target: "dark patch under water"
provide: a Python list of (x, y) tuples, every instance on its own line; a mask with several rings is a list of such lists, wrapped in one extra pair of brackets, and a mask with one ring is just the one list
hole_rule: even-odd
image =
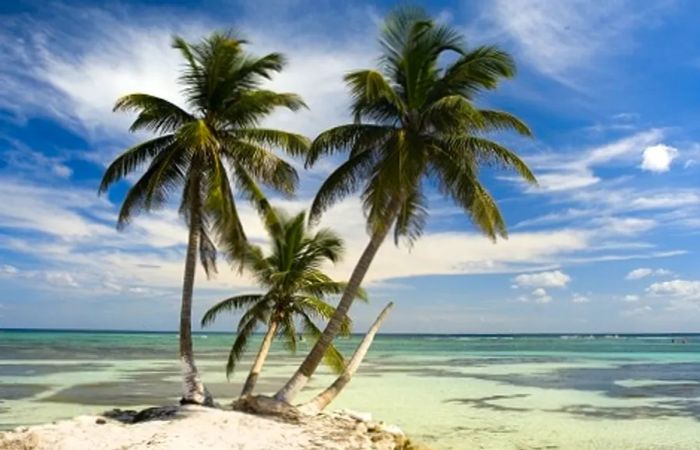
[(0, 383), (0, 400), (17, 400), (31, 397), (48, 389), (49, 386), (41, 384)]
[(88, 363), (83, 363), (79, 364), (0, 364), (0, 376), (39, 376), (69, 372), (79, 372), (101, 370), (110, 367), (110, 364)]

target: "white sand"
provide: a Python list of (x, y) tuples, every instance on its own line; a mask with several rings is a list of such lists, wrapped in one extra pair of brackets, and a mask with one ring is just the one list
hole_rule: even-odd
[(175, 417), (165, 420), (154, 420), (133, 424), (126, 424), (99, 416), (83, 416), (50, 424), (20, 428), (12, 432), (0, 433), (0, 450), (106, 450), (147, 449), (151, 450), (196, 449), (229, 450), (233, 449), (260, 450), (284, 449), (291, 450), (313, 449), (342, 450), (395, 449), (395, 437), (375, 423), (363, 421), (346, 415), (328, 414), (304, 419), (298, 424), (288, 423), (269, 418), (231, 411), (191, 406), (177, 408)]

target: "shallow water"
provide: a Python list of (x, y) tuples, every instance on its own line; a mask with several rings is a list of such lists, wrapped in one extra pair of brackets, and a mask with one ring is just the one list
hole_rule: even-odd
[[(700, 336), (431, 336), (379, 335), (357, 377), (332, 407), (372, 411), (376, 418), (398, 424), (413, 437), (438, 449), (700, 449)], [(116, 406), (135, 408), (176, 401), (179, 390), (179, 374), (176, 362), (177, 335), (172, 333), (125, 333), (0, 331), (0, 429), (70, 417), (78, 414), (97, 413)], [(228, 383), (223, 370), (231, 335), (208, 334), (195, 336), (198, 363), (208, 386), (220, 402), (228, 401), (239, 391), (249, 360), (242, 361), (240, 369)], [(274, 391), (293, 370), (300, 357), (288, 356), (281, 347), (275, 347), (258, 385), (261, 391)], [(332, 379), (325, 369), (303, 393), (307, 397)], [(341, 349), (349, 356), (359, 337), (340, 342)]]

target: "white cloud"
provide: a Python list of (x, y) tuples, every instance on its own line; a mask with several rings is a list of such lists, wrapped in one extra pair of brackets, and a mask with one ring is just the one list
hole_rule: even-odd
[(514, 281), (518, 286), (543, 287), (565, 287), (571, 280), (570, 276), (558, 270), (552, 271), (529, 274), (522, 274), (515, 277)]
[(647, 268), (639, 268), (629, 272), (626, 277), (626, 279), (631, 280), (635, 280), (643, 278), (648, 276), (652, 274), (654, 270)]
[(626, 310), (623, 310), (621, 314), (624, 316), (628, 316), (632, 317), (636, 316), (645, 315), (653, 311), (652, 307), (648, 305), (643, 305), (645, 306), (642, 306)]
[(591, 148), (582, 152), (569, 152), (561, 154), (555, 153), (546, 153), (529, 156), (526, 161), (536, 170), (539, 186), (527, 188), (531, 192), (551, 192), (568, 191), (592, 186), (600, 182), (601, 178), (594, 174), (593, 168), (622, 159), (626, 160), (641, 153), (642, 149), (658, 142), (665, 135), (661, 129), (648, 129), (606, 144)]
[(526, 61), (543, 73), (569, 85), (580, 76), (609, 64), (605, 63), (591, 66), (590, 61), (604, 61), (609, 57), (627, 50), (633, 46), (633, 32), (639, 25), (646, 25), (649, 17), (654, 18), (665, 5), (657, 1), (653, 6), (648, 4), (642, 6), (637, 2), (621, 0), (602, 3), (596, 3), (583, 0), (498, 0), (486, 3), (487, 7), (485, 14), (501, 33), (505, 33), (515, 44)]
[[(31, 110), (49, 114), (89, 135), (94, 142), (110, 137), (124, 138), (131, 116), (111, 112), (117, 98), (131, 92), (143, 92), (162, 97), (184, 107), (185, 102), (178, 79), (183, 60), (178, 51), (171, 47), (171, 35), (176, 34), (195, 42), (215, 29), (228, 29), (230, 22), (219, 24), (196, 17), (172, 17), (143, 8), (138, 13), (149, 20), (127, 23), (104, 11), (85, 9), (71, 26), (80, 28), (79, 39), (45, 23), (39, 31), (20, 38), (13, 36), (28, 27), (18, 23), (0, 35), (8, 44), (6, 53), (0, 46), (0, 78), (15, 91), (26, 92), (20, 99), (21, 106), (12, 103), (17, 96), (5, 98), (0, 94), (0, 105), (23, 111)], [(374, 33), (375, 27), (367, 10), (353, 16), (353, 26), (357, 31), (371, 28), (372, 33), (362, 33), (360, 38), (347, 39), (343, 36), (321, 40), (311, 28), (302, 33), (290, 33), (287, 28), (264, 28), (244, 17), (240, 18), (239, 27), (247, 31), (246, 37), (251, 43), (248, 49), (254, 53), (281, 52), (288, 58), (289, 66), (267, 83), (271, 89), (299, 93), (311, 109), (293, 113), (279, 110), (265, 122), (312, 136), (325, 128), (350, 120), (347, 105), (348, 98), (343, 76), (350, 70), (374, 65), (375, 49)]]
[(524, 303), (549, 304), (553, 300), (552, 296), (543, 288), (536, 288), (529, 295), (522, 295), (515, 299), (519, 302)]
[(602, 230), (606, 230), (607, 233), (624, 236), (633, 236), (653, 229), (657, 224), (655, 220), (630, 217), (603, 217), (592, 220), (593, 225), (594, 224)]
[(80, 286), (72, 274), (65, 272), (45, 272), (45, 278), (48, 283), (55, 286), (76, 287)]
[(0, 274), (13, 275), (19, 274), (19, 270), (15, 267), (11, 265), (5, 264), (1, 265), (0, 266)]
[(667, 145), (661, 144), (646, 147), (643, 153), (642, 158), (641, 169), (646, 171), (657, 172), (665, 172), (669, 171), (673, 160), (678, 157), (678, 150)]
[(651, 209), (667, 209), (700, 204), (700, 195), (695, 192), (686, 192), (681, 190), (677, 190), (672, 193), (662, 193), (639, 197), (634, 198), (629, 204), (632, 209), (646, 210)]
[(631, 271), (627, 274), (626, 279), (629, 280), (636, 280), (644, 278), (650, 276), (667, 276), (672, 274), (672, 272), (666, 269), (656, 269), (656, 270), (649, 268), (639, 268)]
[(585, 303), (589, 303), (591, 299), (587, 296), (580, 294), (576, 293), (572, 298), (572, 303), (579, 303), (577, 304)]
[(590, 186), (600, 182), (600, 178), (596, 177), (590, 170), (583, 169), (574, 171), (564, 171), (556, 173), (544, 173), (537, 176), (538, 184), (537, 188), (531, 188), (531, 190), (541, 190), (549, 192), (556, 192), (582, 188)]
[(662, 297), (674, 297), (692, 300), (700, 300), (700, 281), (684, 280), (680, 279), (676, 279), (671, 281), (653, 283), (647, 288), (647, 292), (652, 295)]
[(551, 302), (552, 301), (552, 297), (548, 294), (546, 290), (542, 288), (538, 288), (534, 290), (533, 290), (532, 294), (534, 302), (540, 304), (546, 304)]
[(628, 294), (623, 298), (623, 301), (628, 302), (636, 302), (640, 299), (638, 295)]

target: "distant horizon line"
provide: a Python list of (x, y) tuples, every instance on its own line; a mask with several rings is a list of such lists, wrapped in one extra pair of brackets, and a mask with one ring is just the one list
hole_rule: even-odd
[[(567, 336), (571, 335), (580, 336), (656, 336), (689, 335), (700, 335), (700, 331), (688, 332), (573, 332), (520, 332), (474, 333), (464, 332), (452, 333), (418, 332), (379, 332), (378, 335), (399, 336), (483, 336), (487, 337), (498, 336)], [(147, 333), (156, 334), (178, 334), (178, 330), (147, 330), (125, 329), (101, 329), (79, 328), (35, 328), (13, 327), (0, 327), (0, 332), (64, 332), (118, 334), (143, 334)], [(230, 331), (193, 331), (192, 334), (234, 334)], [(352, 333), (352, 335), (363, 335), (366, 333)]]

